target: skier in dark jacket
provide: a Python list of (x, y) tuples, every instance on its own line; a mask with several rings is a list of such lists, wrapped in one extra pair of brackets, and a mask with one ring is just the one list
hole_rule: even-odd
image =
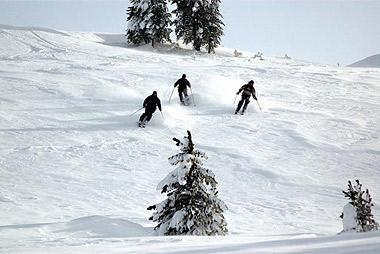
[(185, 104), (184, 98), (186, 99), (188, 96), (187, 91), (187, 87), (191, 88), (191, 84), (190, 83), (186, 78), (186, 74), (183, 74), (181, 78), (175, 82), (174, 87), (177, 87), (178, 85), (178, 92), (180, 100), (182, 104)]
[(250, 101), (249, 99), (251, 96), (252, 94), (253, 99), (257, 100), (256, 95), (255, 88), (253, 87), (254, 81), (252, 80), (248, 82), (248, 84), (243, 85), (236, 94), (238, 95), (241, 91), (242, 93), (241, 100), (240, 100), (236, 109), (235, 114), (237, 114), (240, 110), (244, 102), (244, 106), (242, 111), (241, 114), (244, 114), (244, 112), (246, 109)]
[(151, 95), (146, 98), (143, 103), (143, 108), (145, 108), (145, 112), (141, 115), (139, 121), (140, 121), (139, 124), (140, 127), (144, 127), (146, 122), (148, 122), (151, 120), (152, 116), (152, 114), (156, 111), (156, 107), (158, 107), (159, 110), (162, 111), (161, 106), (160, 100), (157, 96), (157, 92), (155, 90)]

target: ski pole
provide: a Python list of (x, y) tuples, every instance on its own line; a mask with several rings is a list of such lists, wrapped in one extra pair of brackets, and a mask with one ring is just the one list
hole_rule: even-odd
[(164, 116), (162, 112), (163, 111), (160, 111), (162, 118), (164, 121)]
[(261, 108), (259, 104), (257, 98), (256, 101), (259, 107), (259, 108), (261, 112)]
[(256, 101), (259, 107), (259, 108), (261, 112), (261, 108), (258, 102), (257, 95), (258, 97), (258, 93), (255, 94), (256, 97)]
[(175, 87), (173, 87), (173, 89), (169, 98), (169, 105), (171, 100), (171, 99), (175, 89)]
[(237, 93), (234, 100), (234, 104), (235, 104), (238, 94)]
[(191, 96), (192, 94), (193, 105), (196, 106), (193, 94), (192, 89), (190, 86)]
[(131, 117), (132, 116), (144, 108), (145, 107), (142, 107), (140, 108), (128, 116)]

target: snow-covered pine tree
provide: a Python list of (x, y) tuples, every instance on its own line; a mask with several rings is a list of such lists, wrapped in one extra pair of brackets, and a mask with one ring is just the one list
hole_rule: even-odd
[(372, 205), (373, 207), (372, 199), (369, 193), (369, 191), (367, 188), (365, 192), (363, 195), (362, 207), (361, 212), (358, 212), (358, 219), (360, 222), (361, 227), (364, 233), (365, 232), (371, 231), (375, 230), (379, 230), (379, 225), (374, 219), (374, 217), (372, 213)]
[(150, 43), (151, 41), (153, 48), (156, 42), (161, 43), (165, 41), (170, 42), (170, 37), (171, 29), (169, 28), (171, 15), (168, 11), (167, 4), (167, 0), (131, 0), (131, 6), (129, 7), (127, 12), (128, 16), (127, 20), (128, 24), (127, 34), (126, 34), (128, 42), (137, 45)]
[(207, 22), (205, 10), (205, 4), (207, 4), (209, 0), (171, 0), (174, 5), (175, 3), (176, 8), (173, 12), (176, 17), (173, 23), (176, 26), (175, 31), (177, 38), (177, 40), (182, 38), (185, 44), (193, 43), (193, 47), (196, 51), (200, 51), (203, 41), (203, 32)]
[(223, 235), (227, 234), (227, 224), (225, 219), (223, 213), (227, 208), (223, 201), (218, 198), (217, 183), (214, 175), (211, 170), (202, 167), (202, 160), (207, 159), (206, 154), (195, 149), (190, 131), (187, 131), (188, 135), (184, 137), (183, 142), (173, 137), (173, 139), (180, 148), (180, 152), (170, 157), (169, 161), (171, 165), (179, 166), (171, 172), (158, 184), (157, 189), (166, 194), (167, 198), (161, 203), (148, 207), (148, 210), (155, 210), (149, 219), (159, 223), (154, 230), (160, 235)]
[(128, 23), (127, 34), (126, 34), (128, 42), (137, 45), (139, 45), (143, 43), (147, 44), (151, 41), (150, 32), (148, 27), (149, 19), (148, 15), (150, 12), (149, 7), (150, 9), (150, 0), (130, 0), (132, 6), (128, 7), (127, 14), (128, 15), (127, 19)]
[(152, 33), (152, 46), (154, 47), (156, 42), (159, 43), (163, 43), (164, 41), (169, 42), (171, 42), (170, 35), (172, 31), (169, 27), (171, 21), (170, 19), (171, 15), (169, 12), (167, 5), (167, 1), (165, 0), (151, 0), (152, 4), (151, 13), (152, 14), (151, 19), (151, 28), (150, 26)]
[(208, 0), (208, 2), (205, 7), (206, 7), (206, 20), (208, 20), (208, 24), (207, 22), (204, 30), (203, 37), (203, 44), (206, 45), (209, 54), (213, 52), (216, 47), (221, 44), (221, 37), (223, 34), (223, 28), (224, 24), (221, 20), (222, 16), (219, 10), (219, 7), (221, 0)]
[[(348, 190), (343, 192), (348, 199), (349, 197), (349, 203), (355, 208), (355, 212), (349, 214), (353, 214), (350, 216), (355, 216), (356, 226), (350, 227), (358, 232), (366, 232), (374, 230), (378, 230), (379, 224), (374, 220), (372, 212), (372, 205), (373, 207), (372, 199), (367, 188), (365, 192), (362, 189), (362, 184), (357, 180), (355, 181), (356, 185), (354, 187), (351, 182), (352, 181), (348, 181)], [(341, 217), (346, 221), (350, 221), (352, 218), (346, 218), (347, 214), (343, 213)]]

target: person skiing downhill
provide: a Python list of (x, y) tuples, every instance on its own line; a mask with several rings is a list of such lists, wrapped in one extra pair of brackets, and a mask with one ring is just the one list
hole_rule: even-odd
[(248, 84), (243, 85), (236, 94), (237, 95), (239, 95), (240, 92), (242, 92), (241, 98), (235, 111), (235, 114), (237, 114), (240, 110), (244, 102), (244, 105), (241, 114), (243, 115), (250, 101), (249, 99), (251, 96), (252, 94), (253, 99), (257, 100), (256, 95), (255, 88), (253, 87), (254, 81), (252, 80), (251, 79), (248, 83)]
[(156, 110), (156, 108), (157, 106), (159, 110), (162, 111), (161, 107), (161, 103), (159, 97), (158, 99), (157, 92), (155, 91), (153, 91), (152, 95), (148, 96), (144, 101), (143, 104), (143, 108), (145, 108), (145, 112), (140, 116), (139, 123), (139, 127), (145, 127), (146, 122), (149, 122), (151, 119), (153, 114)]
[(183, 105), (185, 105), (185, 100), (188, 101), (187, 87), (191, 88), (191, 84), (190, 83), (186, 78), (186, 74), (183, 74), (181, 78), (175, 82), (174, 87), (177, 87), (178, 85), (178, 92), (180, 100)]

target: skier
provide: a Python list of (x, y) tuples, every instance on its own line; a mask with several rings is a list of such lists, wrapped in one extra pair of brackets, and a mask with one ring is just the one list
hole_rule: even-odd
[(251, 95), (257, 101), (255, 89), (253, 86), (254, 82), (255, 81), (251, 80), (248, 83), (248, 84), (243, 85), (236, 94), (237, 96), (241, 91), (242, 93), (241, 100), (240, 100), (236, 109), (235, 114), (237, 114), (240, 110), (244, 102), (244, 104), (243, 109), (241, 113), (243, 115), (250, 101), (249, 99)]
[(157, 92), (155, 91), (153, 91), (152, 95), (148, 96), (144, 101), (143, 104), (143, 108), (145, 108), (145, 112), (140, 116), (139, 123), (139, 127), (145, 127), (146, 122), (149, 122), (152, 117), (152, 115), (155, 111), (157, 106), (159, 110), (162, 111), (161, 107), (161, 103), (159, 98), (157, 96)]
[(185, 105), (185, 99), (187, 105), (189, 101), (188, 100), (187, 87), (191, 88), (191, 84), (190, 83), (186, 78), (186, 74), (183, 74), (181, 78), (175, 82), (174, 87), (177, 87), (178, 85), (178, 92), (180, 100), (183, 105)]

